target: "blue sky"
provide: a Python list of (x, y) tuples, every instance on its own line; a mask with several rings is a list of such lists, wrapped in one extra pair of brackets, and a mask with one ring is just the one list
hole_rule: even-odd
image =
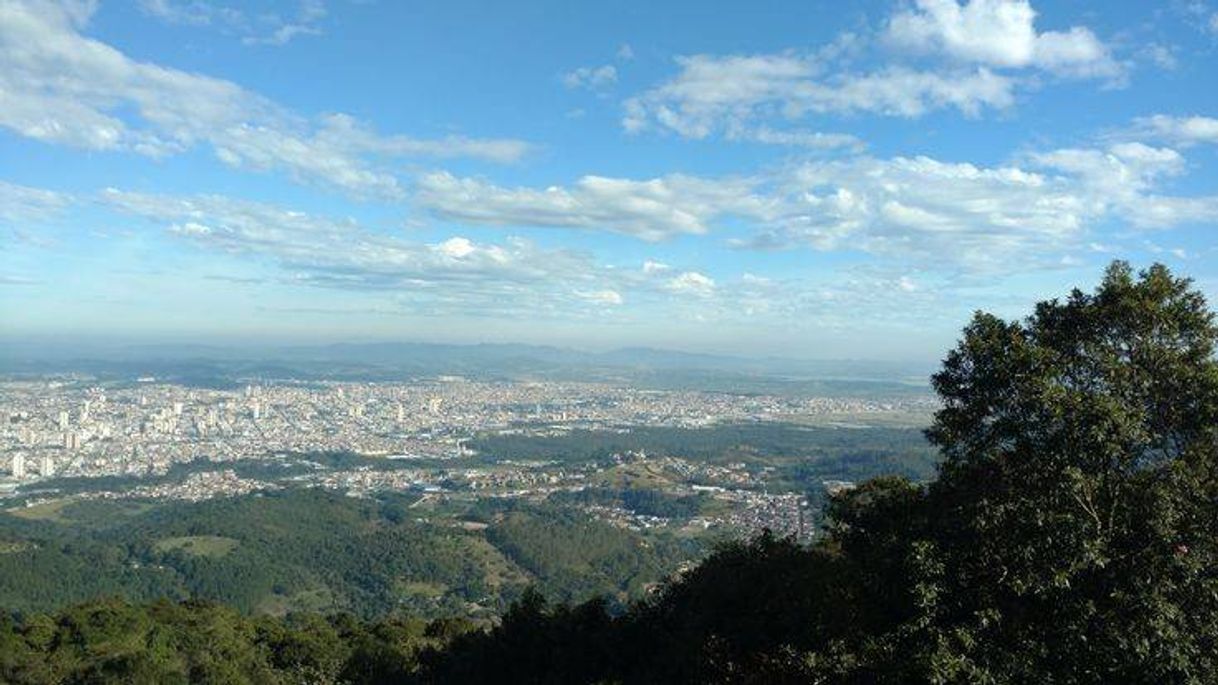
[(1218, 298), (1218, 2), (915, 1), (716, 3), (695, 2), (529, 3), (305, 1), (276, 3), (161, 0), (123, 3), (0, 1), (0, 336), (219, 342), (410, 340), (453, 342), (541, 342), (595, 349), (639, 345), (755, 355), (926, 360), (939, 356), (976, 308), (1018, 317), (1035, 301), (1093, 285), (1108, 261), (1165, 262)]

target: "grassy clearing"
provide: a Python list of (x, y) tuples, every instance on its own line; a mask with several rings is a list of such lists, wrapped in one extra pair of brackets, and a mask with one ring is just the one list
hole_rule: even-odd
[(431, 598), (438, 598), (444, 595), (448, 590), (448, 586), (442, 583), (422, 581), (411, 581), (402, 579), (396, 583), (396, 587), (401, 594), (418, 597)]
[(188, 536), (168, 538), (159, 541), (154, 545), (158, 551), (165, 552), (180, 550), (191, 555), (212, 558), (220, 558), (226, 556), (240, 544), (238, 540), (220, 536), (201, 535), (203, 536)]
[(309, 612), (326, 613), (337, 609), (333, 593), (327, 587), (318, 587), (289, 595), (273, 594), (265, 596), (256, 606), (253, 613), (260, 615), (283, 616), (293, 612)]
[(43, 502), (32, 506), (9, 509), (8, 513), (18, 517), (30, 520), (50, 521), (60, 523), (66, 523), (70, 521), (63, 516), (63, 509), (73, 502), (71, 497)]

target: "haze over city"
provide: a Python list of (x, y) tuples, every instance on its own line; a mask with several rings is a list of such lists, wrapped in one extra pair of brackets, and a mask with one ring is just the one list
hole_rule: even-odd
[(975, 308), (1013, 316), (1071, 286), (1093, 283), (1111, 258), (1184, 269), (1211, 298), (1218, 292), (1216, 159), (1218, 8), (1202, 2), (865, 2), (778, 2), (734, 7), (696, 3), (306, 2), (232, 5), (164, 0), (118, 3), (7, 1), (0, 4), (0, 331), (6, 339), (310, 344), (341, 341), (526, 342), (599, 350), (641, 345), (704, 352), (815, 358), (937, 359)]

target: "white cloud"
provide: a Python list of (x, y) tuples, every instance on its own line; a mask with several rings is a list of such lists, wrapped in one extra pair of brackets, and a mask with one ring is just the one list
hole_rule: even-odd
[(1105, 79), (1109, 84), (1120, 84), (1126, 70), (1088, 28), (1075, 26), (1063, 31), (1036, 31), (1034, 10), (1026, 0), (972, 0), (962, 5), (954, 0), (918, 0), (915, 7), (895, 13), (882, 33), (887, 43), (910, 53), (941, 54), (949, 60), (916, 69), (901, 60), (869, 70), (854, 68), (855, 57), (868, 41), (848, 33), (818, 50), (745, 55), (696, 54), (676, 57), (676, 76), (623, 102), (622, 126), (629, 132), (659, 129), (697, 140), (716, 135), (764, 143), (819, 146), (824, 140), (784, 132), (785, 126), (765, 127), (758, 122), (795, 122), (814, 114), (873, 114), (914, 118), (938, 109), (954, 109), (970, 117), (1013, 106), (1017, 88), (1035, 86), (1034, 69), (1065, 77)]
[(672, 267), (668, 264), (652, 260), (645, 260), (642, 269), (643, 273), (648, 275), (670, 271)]
[[(716, 133), (777, 143), (782, 134), (751, 123), (757, 120), (779, 118), (790, 122), (812, 114), (864, 112), (915, 118), (933, 109), (952, 107), (972, 116), (984, 109), (1003, 109), (1014, 103), (1013, 80), (983, 68), (939, 73), (892, 67), (866, 74), (841, 73), (825, 74), (820, 57), (783, 54), (736, 56), (697, 55), (677, 58), (680, 71), (673, 79), (625, 102), (624, 128), (630, 133), (652, 128), (666, 129), (683, 137), (701, 139)], [(807, 137), (792, 136), (788, 142), (806, 145)]]
[(473, 224), (571, 228), (603, 230), (634, 236), (647, 241), (656, 241), (682, 234), (706, 234), (710, 219), (729, 213), (758, 214), (764, 201), (750, 194), (751, 182), (726, 179), (714, 181), (679, 175), (641, 181), (593, 176), (582, 177), (570, 188), (553, 186), (543, 189), (499, 187), (481, 179), (455, 177), (445, 172), (426, 174), (417, 181), (416, 203), (445, 218)]
[(896, 46), (926, 53), (940, 53), (957, 60), (1003, 68), (1020, 68), (1033, 67), (1068, 76), (1114, 78), (1121, 74), (1122, 68), (1111, 56), (1107, 47), (1087, 28), (1076, 26), (1064, 31), (1038, 32), (1035, 27), (1036, 12), (1027, 0), (967, 0), (962, 4), (954, 0), (916, 0), (914, 9), (898, 12), (888, 22), (886, 38)]
[(20, 134), (49, 143), (97, 151), (129, 151), (155, 158), (180, 153), (201, 144), (209, 144), (219, 159), (230, 166), (266, 171), (283, 171), (299, 181), (333, 187), (361, 196), (399, 197), (402, 193), (395, 176), (376, 167), (377, 157), (410, 156), (470, 156), (502, 161), (518, 158), (527, 147), (518, 141), (478, 140), (455, 137), (439, 140), (417, 140), (401, 136), (378, 136), (349, 117), (334, 114), (311, 122), (232, 82), (134, 60), (114, 48), (79, 33), (91, 14), (91, 5), (46, 3), (6, 2), (0, 5), (0, 91), (4, 97), (0, 125)]
[(1154, 43), (1147, 45), (1140, 50), (1138, 54), (1140, 58), (1147, 61), (1164, 70), (1175, 70), (1179, 65), (1178, 60), (1172, 47)]
[(633, 48), (630, 44), (624, 43), (618, 49), (615, 56), (620, 61), (629, 61), (634, 59), (635, 55)]
[(962, 163), (948, 163), (926, 157), (898, 158), (884, 160), (867, 158), (802, 164), (789, 170), (779, 182), (785, 211), (769, 223), (769, 227), (744, 246), (779, 248), (802, 244), (818, 250), (858, 249), (908, 262), (973, 271), (1013, 268), (1012, 259), (1045, 253), (1073, 241), (1083, 228), (1077, 200), (1047, 177), (1013, 167), (984, 168)]
[(446, 256), (457, 259), (465, 258), (474, 253), (477, 249), (473, 243), (469, 239), (457, 236), (449, 239), (435, 246), (435, 249)]
[(988, 168), (921, 157), (880, 160), (867, 158), (803, 164), (786, 177), (784, 214), (769, 221), (770, 228), (747, 244), (759, 247), (782, 247), (800, 243), (822, 250), (852, 248), (928, 266), (978, 272), (1025, 269), (1079, 243), (1098, 222), (1112, 219), (1140, 228), (1164, 228), (1197, 221), (1218, 219), (1218, 196), (1178, 197), (1161, 194), (1161, 182), (1184, 171), (1184, 159), (1174, 150), (1126, 142), (1103, 149), (1061, 149), (1029, 156), (1030, 169), (1011, 166)]
[(210, 26), (216, 24), (237, 25), (246, 22), (245, 14), (239, 9), (197, 0), (188, 1), (166, 0), (141, 0), (139, 4), (142, 12), (171, 24), (201, 26)]
[(618, 79), (617, 69), (612, 65), (605, 65), (597, 67), (581, 67), (569, 72), (563, 76), (563, 84), (570, 89), (576, 89), (599, 90), (616, 83)]
[(320, 22), (328, 15), (325, 6), (320, 0), (302, 0), (293, 14), (285, 16), (275, 11), (253, 11), (201, 0), (141, 0), (140, 6), (145, 13), (167, 23), (173, 24), (215, 28), (225, 33), (237, 36), (247, 45), (283, 45), (300, 35), (317, 35), (321, 33)]
[(480, 243), (458, 235), (436, 243), (413, 242), (368, 231), (352, 220), (327, 218), (268, 205), (217, 196), (170, 196), (139, 193), (110, 189), (100, 194), (99, 201), (108, 208), (163, 224), (170, 233), (204, 248), (241, 256), (273, 259), (297, 283), (340, 289), (424, 291), (458, 304), (463, 298), (517, 295), (552, 301), (570, 299), (564, 288), (582, 284), (588, 291), (602, 290), (605, 279), (587, 257), (564, 250), (544, 250), (520, 239), (508, 239), (501, 243)]
[(1184, 159), (1174, 150), (1124, 142), (1105, 149), (1061, 149), (1029, 156), (1030, 168), (1008, 166), (987, 168), (963, 163), (948, 163), (924, 157), (881, 160), (870, 158), (805, 163), (790, 170), (780, 182), (783, 212), (771, 217), (766, 228), (744, 246), (777, 248), (803, 244), (819, 250), (859, 249), (923, 266), (977, 272), (998, 272), (1027, 269), (1079, 244), (1100, 221), (1117, 220), (1139, 228), (1164, 228), (1196, 221), (1218, 219), (1218, 197), (1177, 197), (1161, 194), (1162, 181), (1184, 171)]
[(10, 183), (0, 180), (0, 220), (16, 224), (32, 221), (46, 220), (62, 212), (71, 203), (72, 198), (66, 194)]
[(1199, 116), (1189, 116), (1181, 117), (1159, 114), (1136, 119), (1132, 131), (1137, 135), (1145, 136), (1183, 146), (1188, 146), (1200, 143), (1218, 144), (1218, 118)]
[(828, 150), (842, 148), (858, 151), (864, 147), (863, 142), (855, 136), (849, 134), (817, 132), (797, 129), (783, 130), (774, 129), (767, 126), (761, 126), (740, 131), (729, 130), (728, 137), (745, 139), (764, 144), (782, 145), (817, 150)]
[(594, 304), (618, 306), (624, 304), (624, 299), (621, 294), (614, 290), (608, 289), (603, 290), (587, 291), (575, 291), (576, 295)]
[(1138, 228), (1165, 228), (1193, 222), (1218, 220), (1218, 196), (1180, 197), (1161, 195), (1157, 188), (1163, 179), (1181, 174), (1185, 169), (1185, 159), (1176, 151), (1169, 148), (1158, 148), (1135, 142), (1114, 144), (1105, 149), (1062, 149), (1031, 156), (1041, 166), (1067, 173), (1074, 184), (1073, 191), (1088, 214), (1095, 216), (1114, 214)]
[[(1104, 148), (1065, 148), (1027, 155), (1021, 163), (989, 167), (938, 160), (927, 156), (882, 158), (859, 156), (828, 160), (807, 160), (751, 177), (717, 179), (675, 176), (643, 181), (586, 176), (570, 187), (502, 188), (478, 179), (461, 179), (442, 172), (423, 177), (415, 201), (444, 218), (475, 224), (530, 227), (560, 227), (611, 231), (650, 240), (711, 232), (733, 218), (752, 228), (751, 236), (729, 240), (737, 248), (784, 249), (801, 246), (821, 251), (855, 250), (923, 266), (970, 272), (999, 272), (1060, 262), (1060, 253), (1095, 239), (1088, 233), (1103, 220), (1121, 222), (1137, 228), (1162, 228), (1218, 218), (1218, 196), (1171, 196), (1164, 191), (1166, 182), (1186, 171), (1186, 160), (1176, 149), (1123, 141)], [(665, 266), (649, 260), (642, 269), (645, 275), (663, 272)]]
[(330, 114), (319, 117), (320, 124), (314, 139), (319, 146), (360, 153), (392, 157), (474, 158), (501, 163), (507, 163), (517, 161), (528, 153), (532, 146), (522, 141), (513, 139), (476, 139), (458, 135), (451, 135), (436, 139), (421, 139), (400, 135), (385, 135), (379, 134), (353, 117), (343, 114)]
[(691, 295), (701, 297), (708, 297), (714, 294), (716, 281), (698, 272), (684, 272), (666, 282), (665, 289), (673, 293), (684, 295)]

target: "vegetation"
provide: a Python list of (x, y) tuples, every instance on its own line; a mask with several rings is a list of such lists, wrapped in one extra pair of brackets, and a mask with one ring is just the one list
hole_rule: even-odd
[(609, 595), (615, 602), (642, 596), (647, 586), (658, 581), (674, 569), (679, 561), (699, 555), (697, 545), (665, 537), (647, 539), (629, 531), (590, 520), (577, 512), (558, 508), (532, 509), (515, 509), (496, 516), (496, 523), (487, 529), (487, 538), (509, 558), (539, 580), (541, 588), (553, 588), (549, 595), (564, 601), (578, 601), (600, 595)]
[(558, 503), (567, 503), (588, 506), (598, 506), (619, 507), (633, 511), (640, 515), (673, 518), (687, 518), (699, 515), (710, 499), (704, 494), (688, 495), (677, 495), (654, 489), (629, 488), (591, 487), (577, 492), (559, 492), (550, 496), (549, 500)]
[(422, 522), (410, 507), (415, 497), (388, 494), (378, 500), (356, 499), (321, 490), (294, 489), (283, 492), (196, 503), (151, 504), (108, 500), (84, 500), (20, 510), (21, 515), (0, 517), (0, 606), (25, 611), (44, 611), (99, 596), (119, 596), (142, 602), (160, 597), (218, 600), (247, 613), (283, 613), (295, 610), (346, 611), (366, 618), (405, 609), (422, 616), (490, 614), (502, 610), (532, 582), (551, 599), (578, 601), (605, 594), (621, 602), (641, 596), (645, 585), (660, 580), (683, 560), (700, 554), (696, 546), (619, 529), (575, 512), (536, 505), (482, 505), (468, 515), (485, 519), (487, 528), (467, 531), (450, 519)]
[(420, 651), (445, 644), (452, 636), (473, 628), (470, 622), (447, 620), (428, 622), (406, 618), (389, 618), (365, 623), (348, 616), (295, 615), (286, 619), (246, 617), (231, 608), (203, 602), (171, 603), (163, 600), (143, 607), (116, 600), (98, 600), (50, 615), (33, 615), (20, 618), (0, 617), (0, 681), (17, 685), (51, 683), (106, 683), (138, 685), (166, 685), (194, 683), (249, 683), (258, 685), (348, 683), (353, 684), (407, 682), (415, 669)]
[[(1137, 276), (1117, 262), (1096, 292), (1043, 303), (1022, 323), (978, 313), (933, 381), (944, 403), (927, 435), (943, 455), (938, 479), (926, 485), (898, 476), (879, 477), (830, 500), (825, 537), (810, 547), (767, 535), (721, 547), (704, 562), (618, 614), (597, 598), (577, 605), (552, 604), (539, 593), (527, 592), (489, 629), (397, 619), (362, 624), (347, 618), (246, 619), (227, 609), (204, 605), (95, 603), (49, 616), (21, 616), (0, 628), (0, 679), (16, 682), (202, 682), (861, 683), (1214, 683), (1218, 676), (1218, 328), (1200, 295), (1158, 265)], [(523, 563), (577, 568), (588, 556), (541, 547), (515, 554)], [(610, 556), (626, 552), (608, 542)], [(511, 522), (515, 511), (494, 513)]]

